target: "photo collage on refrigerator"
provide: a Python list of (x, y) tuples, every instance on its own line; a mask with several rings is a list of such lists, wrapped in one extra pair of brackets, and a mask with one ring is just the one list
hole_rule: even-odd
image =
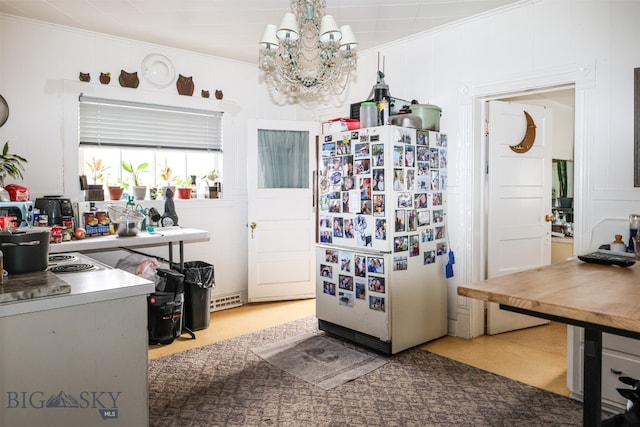
[[(408, 260), (419, 256), (420, 265), (434, 264), (439, 256), (448, 252), (445, 222), (445, 204), (447, 184), (447, 135), (438, 132), (390, 126), (364, 129), (325, 136), (319, 170), (319, 228), (320, 244), (332, 246), (354, 248), (349, 250), (325, 249), (325, 256), (319, 267), (324, 293), (337, 297), (339, 304), (351, 308), (356, 300), (367, 300), (371, 310), (385, 311), (385, 269), (396, 271), (406, 270), (417, 263)], [(393, 256), (385, 258), (393, 265), (384, 265), (385, 257), (358, 253), (358, 248), (363, 248), (391, 252)]]

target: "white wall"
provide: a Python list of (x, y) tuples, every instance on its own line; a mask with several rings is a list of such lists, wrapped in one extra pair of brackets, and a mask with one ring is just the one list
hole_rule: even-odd
[[(77, 174), (76, 158), (64, 159), (61, 153), (72, 138), (64, 136), (64, 82), (75, 82), (79, 71), (90, 71), (95, 77), (100, 70), (139, 69), (141, 61), (147, 53), (163, 53), (173, 60), (179, 72), (193, 75), (197, 87), (221, 88), (235, 108), (231, 125), (233, 134), (226, 141), (225, 198), (219, 209), (202, 212), (212, 230), (212, 240), (202, 257), (217, 264), (218, 291), (246, 287), (246, 168), (245, 164), (246, 120), (252, 118), (326, 118), (348, 115), (348, 103), (365, 100), (376, 79), (378, 51), (386, 58), (386, 80), (393, 96), (442, 106), (441, 130), (449, 134), (450, 164), (448, 204), (451, 245), (456, 254), (455, 277), (450, 281), (449, 300), (450, 331), (464, 335), (469, 325), (459, 325), (458, 318), (469, 316), (469, 302), (456, 296), (455, 285), (482, 277), (482, 249), (479, 243), (482, 214), (478, 198), (480, 181), (478, 116), (473, 101), (484, 96), (566, 83), (576, 83), (576, 225), (576, 251), (585, 252), (604, 223), (624, 228), (624, 221), (616, 221), (640, 210), (640, 190), (633, 188), (633, 68), (640, 66), (640, 53), (634, 43), (640, 39), (640, 2), (633, 0), (531, 0), (376, 49), (360, 53), (358, 74), (346, 95), (347, 103), (308, 110), (272, 106), (265, 88), (260, 85), (256, 66), (33, 22), (0, 15), (0, 91), (10, 104), (12, 117), (0, 130), (0, 140), (8, 140), (30, 160), (25, 183), (36, 193), (68, 192)], [(136, 91), (141, 96), (177, 98), (171, 88), (161, 92), (142, 85)]]
[[(610, 241), (614, 231), (628, 234), (624, 218), (630, 213), (640, 211), (640, 189), (633, 188), (633, 69), (640, 66), (640, 52), (635, 44), (640, 38), (640, 2), (633, 0), (533, 0), (522, 3), (373, 50), (360, 53), (357, 82), (351, 87), (348, 102), (364, 100), (375, 82), (378, 52), (386, 58), (386, 81), (394, 97), (439, 105), (442, 109), (441, 130), (449, 135), (449, 172), (448, 217), (451, 245), (456, 254), (455, 277), (450, 280), (449, 293), (450, 333), (469, 334), (468, 325), (456, 321), (460, 316), (467, 321), (470, 301), (456, 295), (456, 285), (483, 277), (481, 235), (482, 220), (481, 199), (482, 168), (479, 164), (482, 128), (474, 101), (486, 96), (570, 83), (576, 83), (576, 193), (577, 223), (575, 243), (577, 253), (583, 253), (595, 244)], [(345, 107), (324, 112), (324, 119), (337, 112), (347, 115), (349, 110)]]
[[(9, 141), (11, 151), (28, 158), (23, 184), (30, 189), (32, 199), (45, 195), (63, 195), (77, 201), (82, 198), (78, 180), (77, 137), (77, 97), (81, 93), (112, 98), (224, 111), (224, 198), (220, 200), (185, 201), (175, 200), (181, 225), (207, 229), (211, 234), (211, 242), (185, 245), (186, 259), (206, 261), (216, 266), (216, 287), (213, 291), (213, 297), (241, 293), (246, 301), (247, 271), (246, 122), (250, 119), (295, 119), (295, 109), (291, 107), (273, 107), (265, 88), (258, 86), (258, 70), (256, 65), (244, 63), (29, 20), (0, 14), (0, 92), (10, 105), (10, 118), (0, 129), (0, 142)], [(174, 85), (164, 89), (153, 88), (142, 76), (141, 63), (147, 54), (161, 53), (171, 60), (178, 74), (193, 76), (195, 91), (193, 97), (179, 96)], [(121, 70), (138, 73), (141, 83), (137, 89), (121, 88), (117, 80)], [(107, 71), (113, 73), (109, 86), (99, 84), (99, 73)], [(90, 72), (91, 83), (79, 82), (79, 72)], [(215, 89), (224, 91), (224, 101), (218, 101), (212, 96)], [(150, 248), (150, 252), (166, 256), (166, 248)], [(200, 98), (201, 89), (210, 89), (211, 99)]]

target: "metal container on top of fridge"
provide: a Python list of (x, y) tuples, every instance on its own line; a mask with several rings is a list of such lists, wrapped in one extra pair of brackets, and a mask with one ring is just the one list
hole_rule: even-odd
[(385, 353), (393, 354), (447, 334), (447, 292), (445, 274), (448, 249), (445, 208), (447, 181), (447, 135), (438, 132), (391, 126), (380, 126), (325, 135), (322, 148), (318, 184), (318, 222), (316, 313), (321, 329), (352, 340)]

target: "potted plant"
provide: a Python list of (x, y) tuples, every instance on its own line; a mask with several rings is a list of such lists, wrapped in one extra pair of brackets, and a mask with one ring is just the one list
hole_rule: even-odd
[(9, 143), (5, 142), (0, 160), (0, 186), (4, 188), (4, 181), (6, 177), (11, 177), (15, 179), (23, 179), (22, 171), (25, 171), (23, 163), (27, 163), (27, 159), (15, 154), (9, 154)]
[(218, 175), (216, 170), (212, 169), (211, 171), (201, 177), (205, 182), (206, 188), (206, 192), (205, 194), (207, 198), (218, 198), (218, 194), (220, 190), (219, 182), (216, 182)]
[(141, 173), (148, 168), (149, 164), (146, 162), (141, 163), (134, 168), (133, 164), (130, 162), (121, 161), (122, 167), (126, 172), (130, 174), (130, 180), (132, 187), (132, 192), (135, 200), (143, 200), (145, 197), (147, 189), (147, 185), (142, 185), (141, 180), (140, 182)]
[(119, 180), (114, 183), (109, 180), (107, 180), (107, 188), (110, 200), (121, 200), (125, 189), (123, 186), (121, 181)]
[(88, 185), (85, 199), (89, 201), (100, 201), (104, 200), (104, 195), (103, 184), (106, 172), (109, 168), (109, 166), (103, 163), (102, 159), (92, 157), (91, 160), (86, 162), (86, 164), (89, 168), (92, 184)]
[(178, 198), (183, 199), (190, 199), (192, 190), (191, 184), (191, 180), (188, 178), (185, 179), (179, 178), (177, 180), (176, 178), (177, 190), (177, 194)]
[(118, 200), (122, 199), (122, 196), (124, 192), (124, 188), (118, 185), (114, 186), (110, 185), (107, 187), (110, 200)]
[(173, 184), (174, 180), (172, 167), (171, 169), (168, 164), (166, 157), (164, 163), (160, 170), (160, 179), (166, 184), (162, 188), (162, 195), (166, 194), (166, 189), (170, 187), (175, 194), (175, 187)]

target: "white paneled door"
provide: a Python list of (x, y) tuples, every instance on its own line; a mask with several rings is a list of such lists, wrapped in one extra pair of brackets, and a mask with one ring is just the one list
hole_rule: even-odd
[[(552, 152), (551, 147), (552, 112), (546, 107), (496, 101), (488, 102), (489, 109), (488, 144), (488, 216), (487, 279), (550, 264), (551, 259), (551, 224), (547, 217), (551, 209)], [(490, 302), (487, 313), (487, 334), (494, 334), (543, 324), (549, 321), (501, 310), (497, 304)]]
[(253, 121), (249, 123), (247, 151), (248, 179), (248, 222), (247, 227), (248, 249), (248, 301), (253, 302), (298, 299), (315, 297), (315, 209), (313, 201), (313, 176), (316, 165), (315, 139), (320, 132), (320, 125), (316, 122), (293, 122)]

